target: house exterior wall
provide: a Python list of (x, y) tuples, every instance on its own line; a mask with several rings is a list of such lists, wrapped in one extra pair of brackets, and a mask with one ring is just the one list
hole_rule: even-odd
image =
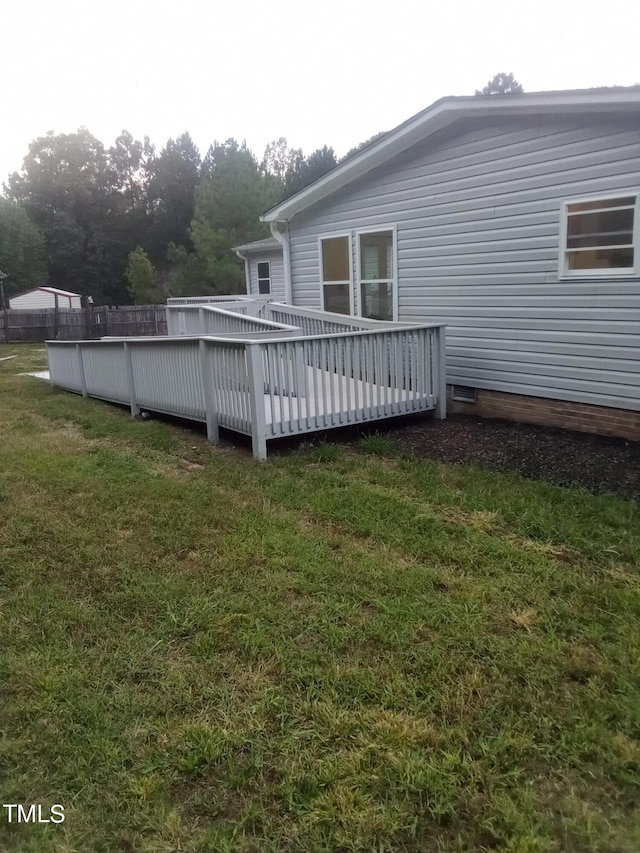
[[(10, 309), (32, 309), (55, 308), (55, 294), (39, 289), (35, 289), (28, 292), (12, 298), (8, 301)], [(81, 300), (80, 296), (67, 297), (60, 295), (58, 297), (58, 304), (59, 308), (81, 308)]]
[(257, 267), (258, 263), (267, 261), (270, 263), (271, 275), (271, 294), (275, 301), (283, 301), (285, 297), (284, 272), (283, 252), (281, 248), (277, 249), (248, 254), (250, 279), (247, 291), (248, 295), (256, 296), (260, 295), (258, 289), (258, 280)]
[(399, 320), (447, 323), (447, 382), (484, 389), (640, 411), (640, 279), (559, 280), (559, 255), (562, 201), (588, 195), (609, 195), (640, 188), (640, 129), (636, 119), (579, 116), (571, 118), (505, 119), (454, 125), (300, 214), (290, 222), (292, 298), (296, 306), (321, 307), (318, 236), (394, 226), (397, 230)]

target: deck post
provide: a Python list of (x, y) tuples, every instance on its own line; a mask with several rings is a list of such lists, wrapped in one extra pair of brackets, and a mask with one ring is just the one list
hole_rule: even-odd
[(213, 389), (213, 372), (211, 360), (211, 354), (206, 341), (200, 339), (199, 344), (199, 356), (207, 426), (207, 437), (210, 443), (216, 445), (220, 443), (219, 434), (218, 418), (215, 408)]
[(127, 386), (130, 402), (131, 416), (134, 417), (140, 414), (140, 408), (137, 403), (135, 391), (135, 386), (130, 347), (128, 343), (123, 343), (125, 362), (125, 367)]
[(76, 344), (76, 350), (78, 358), (78, 362), (81, 384), (81, 389), (83, 398), (88, 396), (84, 366), (82, 350), (80, 344)]
[(435, 372), (437, 387), (436, 391), (437, 399), (435, 414), (436, 419), (446, 419), (446, 397), (447, 393), (446, 378), (446, 326), (438, 326), (436, 333), (436, 345), (434, 348), (437, 354), (437, 368)]
[(245, 343), (247, 362), (251, 414), (252, 434), (252, 444), (253, 454), (256, 459), (263, 460), (267, 458), (266, 437), (266, 425), (264, 397), (265, 380), (262, 361), (261, 343)]
[(199, 334), (205, 334), (205, 311), (203, 307), (198, 308), (199, 326)]

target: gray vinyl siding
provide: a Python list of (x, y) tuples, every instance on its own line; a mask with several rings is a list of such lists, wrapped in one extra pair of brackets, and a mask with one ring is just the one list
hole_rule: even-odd
[(261, 262), (269, 262), (271, 271), (271, 293), (274, 299), (281, 301), (285, 299), (283, 254), (281, 249), (276, 249), (248, 255), (249, 259), (250, 286), (249, 291), (249, 295), (258, 295), (258, 286), (257, 265)]
[(395, 225), (397, 229), (399, 320), (447, 323), (447, 382), (481, 388), (640, 410), (640, 279), (558, 280), (561, 201), (577, 197), (640, 189), (640, 128), (636, 120), (582, 119), (526, 120), (458, 126), (414, 148), (294, 218), (290, 224), (293, 302), (299, 306), (320, 307), (318, 236)]

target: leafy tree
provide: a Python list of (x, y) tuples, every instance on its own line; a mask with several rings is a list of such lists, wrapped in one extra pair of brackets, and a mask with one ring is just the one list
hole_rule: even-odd
[(386, 131), (380, 131), (365, 141), (352, 148), (342, 157), (340, 161), (341, 163), (350, 157), (357, 153), (362, 149), (386, 134)]
[(126, 276), (128, 284), (128, 291), (136, 304), (153, 304), (162, 301), (164, 297), (159, 288), (156, 271), (147, 254), (141, 247), (138, 247), (129, 254)]
[(215, 292), (240, 292), (244, 278), (243, 266), (231, 250), (233, 246), (269, 235), (267, 226), (259, 221), (259, 215), (278, 201), (279, 188), (261, 170), (254, 156), (244, 143), (240, 144), (233, 138), (211, 146), (205, 159), (205, 176), (196, 193), (195, 216), (192, 224), (191, 235), (208, 286), (215, 288)]
[(4, 286), (6, 299), (12, 294), (45, 284), (47, 273), (45, 259), (45, 241), (42, 232), (32, 223), (23, 207), (15, 201), (0, 197), (0, 271), (6, 275)]
[(20, 174), (15, 172), (9, 179), (9, 193), (16, 200), (22, 203), (32, 221), (42, 230), (46, 243), (50, 284), (83, 293), (89, 293), (99, 300), (108, 295), (117, 298), (122, 292), (120, 281), (121, 269), (114, 261), (113, 227), (115, 214), (113, 177), (103, 145), (88, 130), (81, 128), (76, 133), (55, 135), (51, 132), (32, 143)]
[(172, 243), (168, 246), (167, 257), (171, 265), (168, 277), (168, 289), (172, 295), (186, 297), (190, 296), (211, 295), (218, 293), (213, 276), (208, 272), (206, 259), (201, 256), (196, 252), (187, 252), (184, 246), (177, 247)]
[(143, 142), (136, 140), (127, 130), (123, 130), (116, 140), (114, 145), (108, 151), (109, 163), (113, 176), (114, 183), (116, 188), (126, 200), (127, 209), (133, 214), (140, 211), (146, 213), (148, 209), (149, 164), (154, 158), (154, 148), (150, 142), (149, 137), (145, 137)]
[(518, 94), (524, 92), (522, 85), (515, 79), (513, 73), (507, 74), (503, 72), (498, 72), (487, 84), (482, 90), (476, 90), (474, 95), (489, 95)]
[(108, 152), (108, 160), (116, 196), (114, 206), (119, 202), (119, 222), (120, 238), (125, 247), (126, 256), (136, 245), (149, 241), (151, 221), (149, 191), (150, 164), (153, 160), (155, 151), (147, 136), (143, 141), (136, 140), (124, 129)]
[(338, 164), (333, 149), (325, 145), (322, 149), (318, 149), (305, 158), (300, 152), (294, 152), (296, 156), (286, 174), (285, 181), (286, 196), (291, 196), (325, 175)]
[(167, 247), (170, 242), (180, 245), (190, 246), (189, 228), (194, 215), (196, 189), (200, 179), (200, 154), (189, 134), (185, 132), (176, 140), (170, 139), (157, 157), (150, 157), (147, 167), (149, 173), (148, 196), (152, 219), (152, 228), (149, 243), (149, 249), (155, 262), (159, 264), (165, 260)]
[(269, 143), (266, 147), (261, 164), (261, 168), (265, 174), (273, 176), (284, 186), (287, 175), (295, 166), (300, 161), (304, 159), (301, 149), (293, 149), (289, 147), (286, 138), (281, 137)]

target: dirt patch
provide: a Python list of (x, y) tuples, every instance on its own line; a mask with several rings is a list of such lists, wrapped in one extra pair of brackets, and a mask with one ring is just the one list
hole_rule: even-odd
[(476, 463), (502, 471), (516, 471), (527, 477), (546, 480), (557, 485), (580, 487), (595, 493), (613, 493), (629, 499), (640, 500), (640, 443), (553, 428), (459, 415), (451, 415), (445, 420), (422, 420), (391, 430), (387, 434), (405, 452), (447, 463)]

